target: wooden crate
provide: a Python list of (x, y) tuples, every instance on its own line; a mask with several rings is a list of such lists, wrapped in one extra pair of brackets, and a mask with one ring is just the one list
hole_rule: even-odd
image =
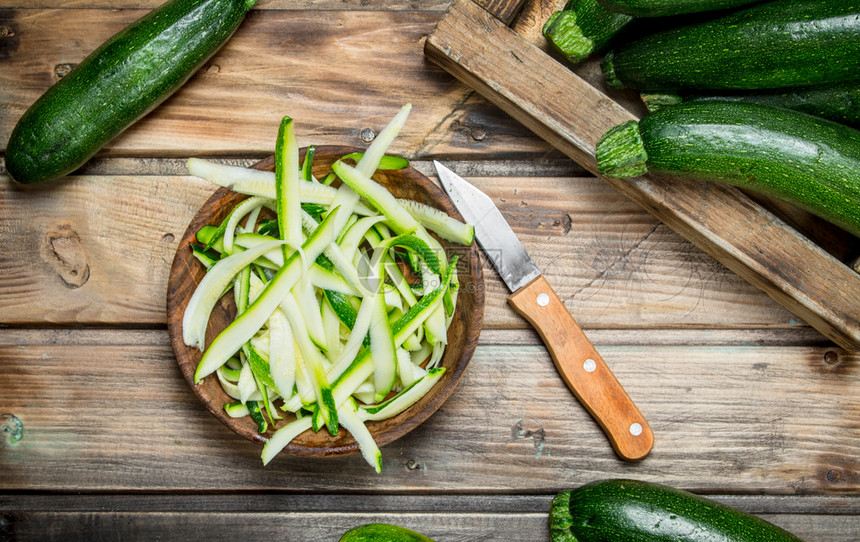
[[(740, 190), (719, 184), (646, 175), (635, 179), (603, 179), (705, 251), (845, 349), (860, 350), (860, 274), (796, 226)], [(597, 142), (606, 129), (637, 116), (509, 27), (526, 0), (455, 0), (425, 42), (425, 54), (431, 59), (598, 177), (594, 151)], [(856, 247), (856, 238), (848, 242)]]

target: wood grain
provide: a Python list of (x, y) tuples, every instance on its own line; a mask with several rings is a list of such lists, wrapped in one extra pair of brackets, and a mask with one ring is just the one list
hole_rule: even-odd
[[(849, 268), (737, 190), (721, 185), (646, 176), (630, 180), (605, 179), (614, 187), (783, 305), (835, 342), (847, 348), (860, 349), (860, 276)], [(469, 0), (457, 0), (424, 44), (426, 53), (434, 61), (477, 90), (577, 162), (596, 174), (595, 145), (602, 134), (615, 124), (635, 118), (631, 113), (585, 82)]]
[[(391, 151), (411, 156), (485, 157), (491, 154), (512, 157), (560, 155), (546, 143), (424, 58), (421, 44), (440, 16), (440, 12), (415, 9), (406, 11), (372, 10), (365, 11), (333, 10), (321, 14), (315, 9), (279, 11), (252, 10), (232, 38), (192, 79), (160, 107), (105, 146), (98, 156), (186, 157), (190, 155), (257, 156), (271, 155), (280, 117), (287, 114), (296, 120), (301, 145), (317, 144), (366, 145), (361, 136), (363, 129), (381, 130), (403, 103), (413, 103), (413, 112)], [(18, 118), (58, 77), (58, 73), (77, 63), (109, 37), (144, 14), (145, 10), (79, 9), (1, 9), (0, 52), (0, 143), (4, 147)]]
[(476, 4), (487, 10), (491, 14), (506, 25), (511, 23), (523, 7), (526, 2), (525, 0), (476, 0)]
[[(452, 1), (358, 0), (260, 0), (229, 44), (170, 101), (112, 143), (75, 176), (52, 186), (20, 188), (0, 177), (0, 414), (13, 413), (25, 422), (24, 440), (8, 447), (0, 438), (0, 540), (222, 539), (229, 536), (328, 541), (359, 522), (388, 521), (416, 528), (440, 540), (546, 540), (546, 509), (554, 491), (609, 476), (627, 476), (676, 485), (758, 514), (810, 541), (854, 542), (860, 529), (857, 355), (844, 352), (778, 304), (603, 182), (465, 85), (424, 59), (422, 44)], [(468, 374), (444, 407), (409, 435), (384, 447), (385, 472), (373, 476), (359, 456), (325, 459), (282, 457), (263, 469), (257, 446), (242, 439), (214, 419), (188, 388), (176, 364), (164, 323), (168, 267), (185, 227), (215, 188), (185, 173), (185, 158), (195, 154), (246, 167), (271, 153), (281, 115), (296, 117), (300, 143), (366, 146), (362, 131), (378, 131), (407, 100), (414, 111), (395, 148), (425, 174), (433, 172), (430, 159), (440, 159), (492, 196), (565, 302), (660, 435), (654, 453), (633, 468), (612, 454), (601, 431), (560, 380), (538, 335), (504, 302), (508, 293), (491, 268), (483, 268), (487, 279), (487, 323)], [(64, 72), (107, 38), (163, 0), (0, 0), (0, 147), (25, 108)], [(529, 0), (513, 25), (516, 33), (545, 51), (539, 26), (563, 0)], [(642, 112), (635, 94), (605, 90), (595, 61), (574, 68), (576, 74), (637, 116)], [(837, 239), (839, 258), (857, 256), (856, 248)], [(801, 215), (788, 220), (806, 231), (810, 226)]]
[[(491, 196), (577, 321), (586, 329), (702, 329), (702, 341), (713, 329), (779, 329), (809, 338), (804, 323), (597, 178), (532, 176), (527, 168), (503, 177), (467, 177), (468, 181)], [(169, 267), (183, 231), (216, 187), (196, 177), (177, 175), (77, 175), (57, 184), (21, 187), (0, 178), (0, 303), (5, 307), (0, 322), (10, 325), (164, 325), (166, 292)], [(495, 329), (528, 326), (505, 302), (509, 293), (489, 264), (485, 263), (487, 311), (484, 326)], [(63, 253), (78, 267), (84, 262), (90, 277), (81, 287), (71, 288), (64, 279)], [(81, 247), (71, 253), (69, 245)]]
[[(110, 503), (106, 503), (102, 494), (95, 493), (73, 494), (0, 494), (0, 508), (24, 511), (110, 512), (127, 512), (143, 509), (151, 511), (196, 512), (314, 512), (335, 510), (361, 513), (376, 512), (404, 513), (444, 511), (452, 513), (510, 513), (533, 514), (546, 513), (555, 494), (461, 494), (456, 500), (445, 494), (422, 494), (398, 495), (393, 499), (384, 494), (337, 493), (323, 494), (303, 494), (283, 491), (248, 494), (225, 494), (200, 493), (181, 495), (150, 493), (115, 493)], [(860, 497), (847, 495), (736, 495), (708, 493), (708, 497), (722, 503), (757, 515), (806, 514), (812, 516), (825, 514), (846, 515), (860, 515)]]
[(43, 345), (31, 343), (0, 347), (1, 412), (14, 414), (24, 423), (24, 439), (0, 452), (0, 491), (118, 491), (169, 492), (214, 491), (366, 492), (384, 489), (386, 493), (550, 493), (609, 476), (628, 476), (672, 485), (702, 493), (857, 495), (860, 491), (860, 466), (855, 452), (860, 446), (860, 378), (860, 356), (828, 349), (804, 347), (600, 346), (602, 355), (659, 436), (650, 456), (636, 464), (621, 461), (606, 444), (604, 434), (564, 386), (543, 346), (479, 346), (463, 380), (444, 407), (414, 431), (383, 448), (384, 471), (379, 477), (358, 456), (318, 459), (283, 456), (262, 468), (258, 447), (236, 435), (210, 415), (191, 392), (178, 369), (165, 331), (160, 345), (122, 345), (123, 336), (94, 345)]
[(631, 461), (644, 459), (653, 448), (654, 436), (650, 426), (598, 352), (544, 277), (540, 276), (512, 294), (508, 301), (540, 334), (555, 365), (567, 386), (603, 429), (619, 457)]
[[(392, 513), (358, 513), (335, 511), (323, 514), (308, 512), (252, 513), (242, 514), (240, 522), (232, 512), (189, 514), (171, 512), (92, 512), (88, 513), (34, 512), (15, 514), (10, 530), (16, 541), (25, 542), (73, 541), (82, 540), (98, 542), (118, 539), (167, 539), (204, 540), (247, 537), (308, 542), (334, 542), (349, 529), (367, 523), (390, 523), (410, 528), (440, 541), (505, 540), (527, 542), (549, 542), (546, 513), (448, 513), (441, 511), (402, 514)], [(782, 527), (809, 542), (854, 542), (860, 526), (858, 518), (821, 514), (815, 515), (777, 514), (761, 516), (766, 520)], [(89, 525), (85, 538), (81, 532), (81, 525)]]
[[(224, 410), (224, 405), (233, 401), (223, 390), (214, 374), (196, 384), (195, 374), (203, 352), (184, 344), (182, 326), (185, 309), (206, 271), (191, 253), (190, 244), (196, 241), (196, 234), (204, 225), (219, 225), (246, 196), (222, 188), (208, 199), (194, 217), (180, 240), (171, 268), (167, 291), (167, 323), (173, 349), (184, 377), (194, 392), (218, 420), (241, 436), (259, 444), (265, 443), (276, 431), (295, 419), (290, 415), (280, 421), (270, 424), (266, 433), (260, 434), (254, 421), (250, 417), (232, 418)], [(395, 417), (365, 424), (376, 442), (381, 447), (414, 429), (434, 413), (453, 392), (465, 372), (475, 349), (482, 326), (484, 303), (484, 284), (477, 246), (462, 247), (443, 240), (441, 244), (450, 256), (455, 252), (459, 255), (458, 272), (461, 288), (456, 310), (448, 330), (448, 342), (440, 366), (447, 370), (435, 386), (415, 404)], [(463, 218), (440, 188), (412, 167), (396, 170), (378, 170), (372, 178), (396, 197), (416, 201), (443, 211), (459, 220)], [(342, 429), (336, 437), (324, 432), (305, 431), (285, 447), (283, 453), (318, 457), (358, 453), (358, 444), (348, 431)], [(317, 179), (331, 173), (331, 165), (343, 156), (362, 150), (354, 147), (321, 146), (316, 148), (312, 170)], [(221, 304), (211, 315), (206, 335), (207, 346), (235, 317), (235, 305)], [(255, 164), (254, 169), (274, 171), (275, 165), (274, 156)], [(298, 159), (303, 162), (307, 148), (301, 148)]]

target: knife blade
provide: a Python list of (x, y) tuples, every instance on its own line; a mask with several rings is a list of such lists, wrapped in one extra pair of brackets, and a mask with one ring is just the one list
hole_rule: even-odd
[(654, 435), (649, 425), (613, 373), (544, 277), (491, 198), (440, 163), (433, 161), (441, 184), (467, 223), (474, 225), (476, 239), (512, 293), (508, 298), (508, 303), (536, 329), (546, 346), (558, 371), (569, 388), (604, 431), (617, 454), (624, 459), (632, 461), (643, 459), (652, 450)]

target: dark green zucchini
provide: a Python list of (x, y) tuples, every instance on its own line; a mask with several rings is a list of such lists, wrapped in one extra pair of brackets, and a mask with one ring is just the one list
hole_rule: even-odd
[(228, 40), (256, 0), (172, 0), (149, 13), (108, 40), (44, 93), (23, 115), (13, 130), (6, 148), (6, 170), (15, 181), (27, 183), (49, 180), (71, 173), (87, 161), (105, 144), (172, 94)]
[(597, 144), (596, 153), (599, 172), (610, 177), (634, 177), (647, 172), (721, 182), (751, 190), (791, 203), (836, 225), (856, 236), (860, 236), (860, 131), (835, 122), (794, 111), (756, 104), (721, 102), (693, 102), (666, 107), (648, 115), (638, 122), (630, 121), (608, 130)]
[(655, 111), (661, 107), (685, 102), (704, 101), (724, 101), (754, 103), (790, 109), (833, 120), (860, 129), (860, 82), (852, 81), (846, 83), (770, 91), (675, 95), (661, 94), (643, 94), (642, 99), (649, 111)]
[(647, 36), (619, 46), (607, 53), (602, 66), (608, 85), (618, 88), (625, 87), (647, 92), (689, 89), (709, 90), (724, 89), (772, 89), (834, 83), (860, 79), (860, 0), (776, 0), (730, 13), (723, 17)]
[(608, 9), (637, 17), (660, 17), (727, 9), (758, 2), (762, 0), (600, 0), (598, 1)]
[(396, 525), (376, 523), (364, 525), (354, 528), (347, 532), (340, 538), (339, 542), (433, 542), (431, 539), (414, 531)]
[(559, 493), (552, 502), (549, 518), (551, 542), (800, 542), (799, 538), (784, 530), (757, 517), (706, 498), (688, 492), (657, 484), (630, 480), (607, 480), (587, 484), (576, 489)]
[(542, 28), (543, 35), (555, 50), (568, 61), (572, 63), (582, 62), (594, 53), (602, 52), (612, 39), (634, 19), (630, 16), (612, 11), (604, 7), (595, 0), (570, 0), (563, 9), (552, 14)]

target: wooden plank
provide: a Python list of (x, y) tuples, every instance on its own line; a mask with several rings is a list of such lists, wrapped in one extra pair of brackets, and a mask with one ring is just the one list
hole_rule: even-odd
[[(558, 158), (546, 157), (540, 160), (495, 159), (467, 160), (454, 160), (437, 157), (464, 176), (481, 177), (518, 177), (524, 179), (554, 177), (591, 177), (592, 175), (579, 165), (564, 156)], [(182, 175), (187, 173), (187, 158), (115, 157), (104, 157), (91, 160), (75, 173), (78, 175), (133, 175), (138, 176), (165, 175)], [(263, 154), (252, 156), (244, 152), (232, 157), (209, 157), (213, 162), (244, 167), (249, 167), (267, 156)], [(419, 159), (409, 161), (413, 167), (428, 177), (434, 177), (436, 173), (432, 161)]]
[[(626, 329), (596, 328), (589, 329), (589, 336), (595, 345), (636, 346), (771, 346), (796, 346), (829, 348), (832, 344), (811, 328), (695, 328)], [(81, 327), (69, 328), (7, 328), (0, 331), (0, 346), (61, 345), (140, 345), (161, 346), (169, 344), (166, 330), (161, 326), (154, 326), (158, 329), (110, 329)], [(479, 339), (480, 345), (539, 346), (544, 344), (536, 333), (530, 326), (519, 328), (505, 327), (484, 328)], [(839, 355), (839, 349), (827, 349)]]
[[(304, 536), (317, 536), (317, 527), (301, 525), (309, 513), (316, 513), (319, 525), (343, 525), (343, 530), (362, 523), (381, 521), (412, 527), (429, 534), (433, 530), (457, 521), (466, 532), (464, 539), (509, 538), (506, 530), (525, 526), (525, 531), (536, 540), (546, 540), (546, 534), (539, 531), (539, 520), (546, 515), (552, 495), (399, 495), (393, 498), (387, 495), (308, 495), (302, 494), (208, 495), (143, 495), (139, 494), (85, 495), (0, 495), (0, 510), (14, 518), (15, 540), (25, 540), (23, 533), (44, 534), (35, 522), (98, 525), (106, 521), (105, 533), (111, 534), (122, 531), (123, 526), (134, 512), (144, 509), (152, 525), (147, 533), (133, 533), (150, 535), (169, 527), (172, 533), (182, 529), (191, 514), (201, 519), (198, 525), (207, 526), (210, 518), (219, 526), (221, 514), (254, 514), (256, 525), (304, 526)], [(794, 532), (808, 540), (846, 541), (858, 531), (859, 499), (850, 497), (796, 497), (709, 495), (712, 499), (757, 515)], [(475, 518), (482, 516), (494, 517), (489, 531), (478, 531), (486, 526)], [(221, 538), (233, 528), (233, 523), (212, 538)], [(199, 530), (192, 534), (192, 539), (199, 535)], [(350, 523), (340, 523), (348, 517)], [(514, 520), (525, 525), (513, 525)]]
[[(469, 494), (389, 495), (383, 492), (362, 494), (306, 494), (283, 491), (270, 493), (237, 494), (227, 493), (152, 494), (140, 492), (103, 494), (99, 493), (56, 494), (52, 493), (0, 494), (0, 510), (28, 512), (132, 512), (136, 510), (145, 510), (153, 512), (235, 512), (387, 512), (400, 514), (420, 512), (455, 513), (539, 514), (548, 512), (554, 494), (511, 495), (505, 494)], [(708, 498), (756, 515), (777, 515), (781, 514), (855, 516), (860, 515), (860, 495), (745, 495), (707, 494)]]
[[(646, 177), (629, 180), (606, 179), (609, 183), (744, 278), (843, 347), (860, 349), (860, 276), (737, 190), (720, 185)], [(488, 98), (577, 162), (596, 174), (594, 148), (600, 136), (610, 127), (635, 117), (631, 113), (585, 82), (469, 0), (457, 0), (424, 44), (429, 57)]]
[[(421, 44), (440, 16), (438, 11), (326, 11), (310, 10), (252, 11), (229, 42), (181, 89), (164, 104), (104, 147), (99, 156), (140, 156), (185, 157), (192, 155), (233, 155), (241, 150), (244, 156), (270, 155), (281, 116), (289, 115), (297, 120), (297, 132), (302, 144), (366, 145), (361, 135), (380, 130), (404, 103), (414, 103), (410, 119), (392, 150), (412, 157), (427, 155), (520, 157), (561, 155), (488, 102), (424, 59)], [(81, 60), (105, 40), (144, 14), (146, 10), (70, 9), (8, 9), (0, 13), (0, 65), (0, 143), (4, 146), (14, 125), (27, 108), (57, 79), (59, 74)]]
[[(152, 512), (46, 513), (31, 512), (14, 516), (6, 528), (14, 540), (21, 542), (78, 541), (96, 542), (120, 539), (162, 539), (205, 540), (235, 538), (246, 538), (268, 540), (300, 540), (304, 542), (331, 542), (337, 540), (350, 528), (369, 523), (390, 523), (407, 527), (440, 541), (468, 540), (504, 540), (528, 542), (550, 541), (546, 513), (519, 514), (475, 513), (411, 513), (407, 514), (334, 512), (330, 513), (296, 512), (235, 514), (230, 512), (189, 514)], [(860, 526), (860, 517), (849, 517), (822, 515), (812, 516), (786, 514), (761, 516), (766, 520), (785, 528), (808, 542), (854, 542)]]
[(0, 347), (0, 381), (4, 382), (0, 411), (19, 417), (24, 427), (23, 439), (0, 453), (0, 491), (147, 491), (276, 490), (361, 493), (380, 488), (381, 479), (389, 493), (552, 493), (600, 478), (630, 476), (704, 493), (845, 495), (860, 493), (860, 467), (856, 453), (859, 446), (860, 356), (823, 348), (795, 347), (602, 346), (600, 352), (653, 427), (657, 440), (651, 455), (639, 464), (618, 460), (599, 428), (573, 398), (557, 374), (544, 348), (536, 346), (480, 346), (461, 384), (445, 405), (421, 427), (384, 448), (382, 479), (357, 456), (326, 459), (310, 459), (281, 456), (264, 468), (259, 459), (260, 447), (229, 432), (200, 405), (179, 372), (169, 346), (131, 345), (25, 345)]
[[(0, 302), (5, 307), (0, 322), (17, 326), (55, 324), (142, 325), (164, 324), (167, 275), (178, 242), (192, 217), (215, 188), (202, 180), (187, 176), (75, 176), (60, 184), (20, 187), (0, 180)], [(494, 198), (536, 261), (580, 323), (587, 328), (715, 327), (720, 328), (796, 329), (804, 326), (794, 316), (650, 216), (636, 205), (595, 178), (468, 177), (470, 181)], [(486, 328), (527, 326), (505, 303), (508, 292), (489, 264), (485, 262)]]

